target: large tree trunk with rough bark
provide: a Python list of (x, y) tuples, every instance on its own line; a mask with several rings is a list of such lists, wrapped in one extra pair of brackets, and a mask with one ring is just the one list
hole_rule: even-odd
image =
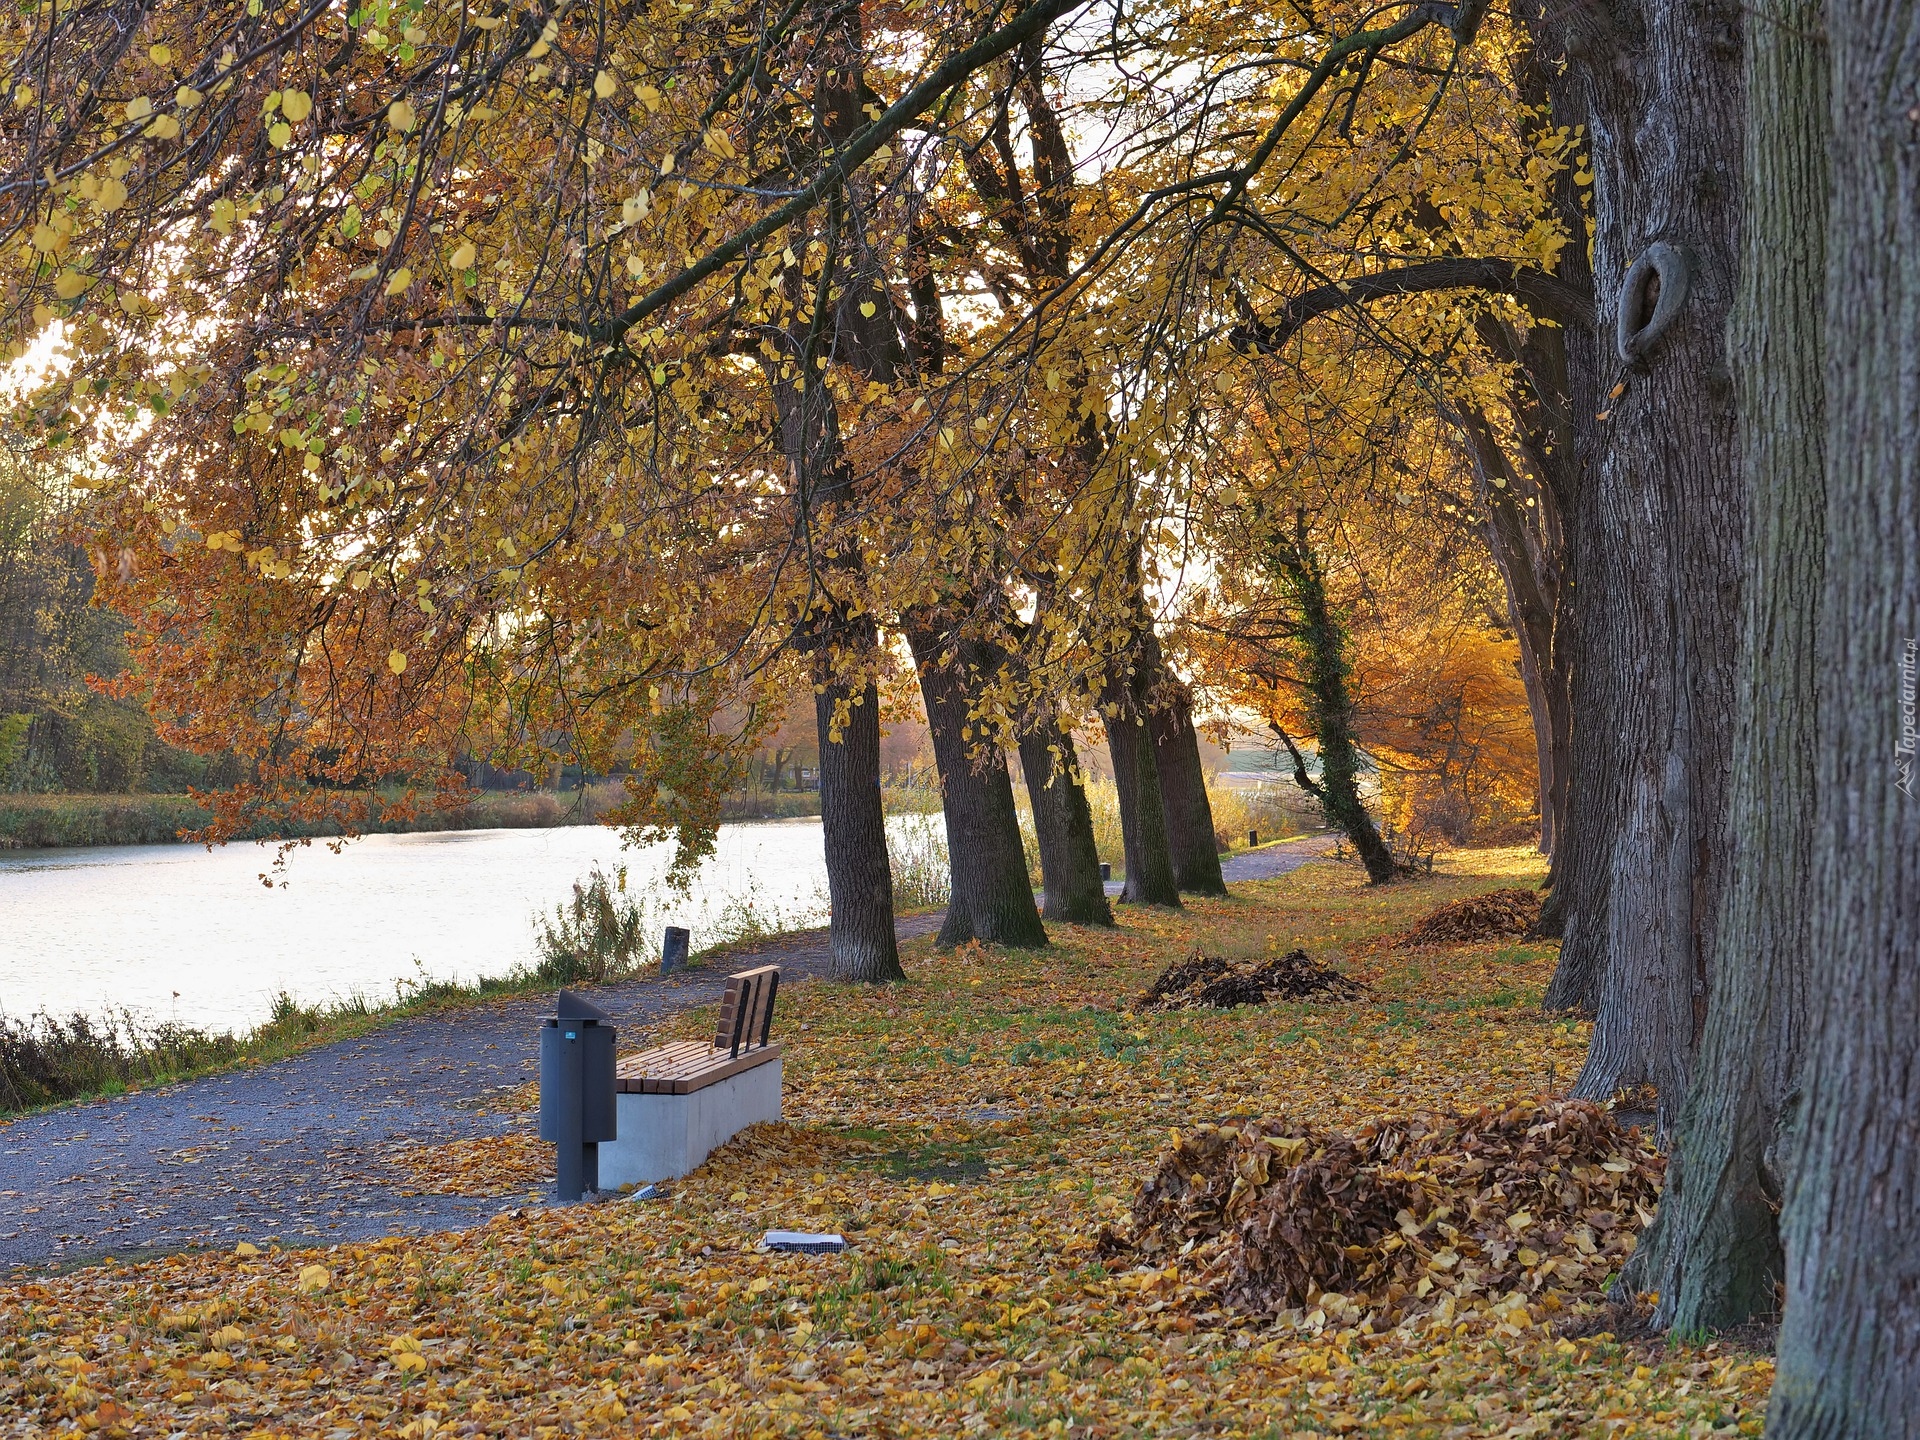
[[(1123, 902), (1179, 906), (1180, 900), (1167, 835), (1155, 745), (1146, 721), (1149, 708), (1146, 680), (1137, 658), (1128, 669), (1111, 671), (1102, 697), (1106, 732), (1120, 810), (1126, 873), (1121, 898)], [(1128, 666), (1129, 657), (1118, 657), (1115, 666)]]
[(941, 786), (948, 845), (952, 897), (937, 943), (945, 948), (971, 940), (1022, 947), (1046, 946), (1047, 936), (1034, 900), (1008, 771), (1003, 753), (996, 746), (977, 751), (968, 738), (971, 714), (965, 645), (948, 646), (933, 625), (923, 620), (906, 630), (918, 670)]
[(1766, 1434), (1776, 1440), (1911, 1440), (1920, 1434), (1920, 1072), (1920, 774), (1916, 773), (1916, 668), (1920, 666), (1920, 147), (1920, 16), (1911, 2), (1830, 0), (1824, 32), (1831, 55), (1831, 180), (1826, 269), (1826, 557), (1816, 643), (1819, 707), (1813, 868), (1804, 890), (1819, 981), (1783, 1228), (1788, 1265), (1786, 1305)]
[(892, 881), (881, 801), (879, 707), (877, 689), (871, 681), (852, 687), (842, 677), (862, 652), (869, 659), (877, 653), (877, 641), (870, 620), (847, 621), (837, 628), (842, 652), (837, 664), (821, 660), (815, 670), (823, 838), (830, 899), (829, 946), (832, 975), (844, 981), (880, 982), (904, 979), (895, 936)]
[(1218, 896), (1227, 894), (1220, 863), (1212, 813), (1192, 715), (1191, 693), (1185, 683), (1167, 667), (1156, 637), (1148, 630), (1142, 646), (1149, 665), (1151, 705), (1147, 724), (1154, 742), (1155, 760), (1170, 855), (1177, 888), (1183, 892)]
[(1723, 335), (1735, 281), (1742, 119), (1738, 8), (1729, 0), (1644, 0), (1619, 7), (1546, 7), (1532, 18), (1543, 58), (1569, 62), (1551, 87), (1557, 121), (1588, 125), (1595, 179), (1593, 260), (1600, 343), (1569, 344), (1569, 373), (1582, 466), (1581, 490), (1567, 519), (1577, 630), (1573, 679), (1574, 745), (1564, 942), (1549, 1004), (1590, 1006), (1597, 1018), (1593, 1044), (1575, 1093), (1599, 1098), (1642, 1083), (1656, 1088), (1665, 1125), (1682, 1102), (1706, 999), (1707, 972), (1726, 869), (1725, 805), (1738, 633), (1739, 543), (1745, 511), (1736, 460), (1732, 384)]
[(1748, 492), (1744, 606), (1729, 813), (1732, 865), (1714, 953), (1708, 1014), (1689, 1099), (1682, 1114), (1656, 1222), (1622, 1279), (1622, 1290), (1659, 1292), (1657, 1322), (1687, 1332), (1730, 1328), (1775, 1311), (1784, 1268), (1777, 1218), (1784, 1190), (1783, 1140), (1805, 1037), (1809, 971), (1806, 877), (1811, 872), (1815, 766), (1815, 623), (1824, 557), (1824, 233), (1827, 205), (1827, 103), (1820, 3), (1787, 0), (1749, 16), (1745, 43), (1749, 98), (1740, 286), (1730, 331), (1740, 411), (1740, 445)]
[(1043, 875), (1043, 919), (1051, 922), (1111, 926), (1114, 918), (1102, 884), (1090, 808), (1077, 774), (1077, 760), (1071, 735), (1051, 716), (1024, 729), (1019, 741), (1021, 764), (1032, 810)]

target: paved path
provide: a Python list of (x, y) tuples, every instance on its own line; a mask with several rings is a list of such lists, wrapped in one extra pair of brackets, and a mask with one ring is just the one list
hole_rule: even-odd
[[(1267, 879), (1286, 874), (1311, 860), (1323, 858), (1334, 849), (1339, 838), (1331, 834), (1319, 834), (1271, 844), (1224, 858), (1221, 863), (1223, 879), (1230, 885), (1234, 882)], [(1108, 883), (1105, 888), (1108, 895), (1119, 896), (1123, 885), (1118, 881)]]
[[(526, 1127), (531, 1116), (502, 1112), (498, 1101), (537, 1074), (536, 1018), (550, 1007), (550, 997), (527, 997), (402, 1022), (268, 1066), (216, 1075), (164, 1089), (64, 1108), (0, 1125), (0, 1271), (183, 1248), (275, 1237), (291, 1245), (468, 1226), (520, 1201), (401, 1195), (407, 1177), (385, 1164), (383, 1149), (410, 1142), (455, 1139)], [(713, 967), (593, 991), (593, 998), (623, 1026), (639, 1026), (719, 999), (727, 973), (753, 963), (781, 963), (789, 980), (817, 976), (827, 967), (825, 930), (783, 937), (728, 954)], [(937, 914), (900, 921), (902, 938), (937, 929)]]

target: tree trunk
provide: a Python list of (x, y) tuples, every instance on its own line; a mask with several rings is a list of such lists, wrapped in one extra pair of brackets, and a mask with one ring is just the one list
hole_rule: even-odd
[[(1517, 463), (1501, 443), (1485, 413), (1468, 406), (1457, 416), (1479, 479), (1488, 548), (1501, 575), (1507, 597), (1509, 622), (1520, 649), (1520, 666), (1536, 740), (1540, 821), (1539, 851), (1550, 856), (1564, 827), (1572, 717), (1565, 641), (1557, 638), (1565, 555), (1556, 494), (1528, 464)], [(1522, 451), (1558, 454), (1551, 435), (1538, 437)], [(1522, 402), (1511, 401), (1516, 427), (1524, 424)], [(1498, 341), (1509, 341), (1504, 326), (1489, 326)], [(1545, 378), (1530, 369), (1524, 372), (1537, 388)], [(1558, 380), (1564, 386), (1564, 364)], [(1556, 399), (1565, 405), (1564, 390)]]
[(1137, 666), (1124, 674), (1110, 674), (1104, 695), (1105, 725), (1120, 809), (1126, 873), (1121, 898), (1122, 902), (1179, 906), (1179, 889), (1171, 861), (1154, 743), (1144, 719), (1148, 711), (1145, 679)]
[(1328, 823), (1349, 838), (1374, 884), (1390, 883), (1398, 871), (1358, 793), (1359, 749), (1353, 726), (1344, 630), (1327, 602), (1322, 569), (1308, 537), (1303, 515), (1291, 541), (1277, 537), (1269, 555), (1277, 579), (1287, 587), (1297, 614), (1297, 640), (1305, 686), (1306, 708), (1322, 767), (1319, 782), (1310, 781), (1298, 750), (1276, 722), (1273, 727), (1294, 757), (1296, 782), (1319, 800)]
[(1077, 764), (1072, 737), (1053, 717), (1022, 732), (1019, 745), (1022, 769), (1031, 804), (1043, 875), (1043, 920), (1064, 923), (1110, 926), (1115, 922), (1101, 880), (1090, 809), (1075, 772)]
[(1830, 0), (1824, 32), (1831, 55), (1831, 194), (1826, 239), (1826, 558), (1817, 628), (1818, 753), (1813, 868), (1804, 893), (1821, 979), (1783, 1228), (1788, 1259), (1786, 1306), (1766, 1433), (1775, 1440), (1911, 1440), (1920, 1434), (1920, 1078), (1915, 1059), (1920, 1012), (1920, 781), (1915, 772), (1916, 668), (1920, 663), (1920, 156), (1913, 141), (1920, 104), (1920, 19), (1912, 5), (1875, 0)]
[(1155, 759), (1170, 856), (1177, 887), (1181, 892), (1220, 896), (1227, 894), (1220, 863), (1212, 813), (1192, 715), (1191, 693), (1185, 684), (1166, 665), (1156, 637), (1149, 628), (1142, 644), (1152, 678), (1148, 691), (1153, 701), (1147, 722), (1155, 747)]
[(1732, 865), (1713, 959), (1710, 1000), (1690, 1097), (1682, 1114), (1656, 1223), (1621, 1279), (1624, 1291), (1659, 1291), (1658, 1323), (1687, 1332), (1729, 1328), (1774, 1311), (1785, 1268), (1776, 1219), (1785, 1187), (1778, 1153), (1804, 1044), (1809, 960), (1805, 879), (1812, 871), (1815, 748), (1814, 633), (1824, 555), (1824, 389), (1822, 332), (1827, 106), (1819, 0), (1794, 0), (1749, 17), (1746, 46), (1750, 108), (1740, 288), (1730, 331), (1739, 396), (1741, 453), (1748, 487), (1745, 598), (1729, 813)]
[(1568, 521), (1578, 632), (1574, 684), (1576, 809), (1595, 810), (1570, 822), (1582, 851), (1567, 875), (1566, 934), (1549, 1004), (1590, 1004), (1596, 1015), (1595, 1039), (1574, 1093), (1600, 1099), (1642, 1082), (1657, 1089), (1663, 1126), (1677, 1116), (1705, 1008), (1707, 972), (1726, 870), (1725, 811), (1738, 632), (1739, 538), (1744, 520), (1724, 331), (1735, 278), (1742, 114), (1737, 9), (1727, 0), (1648, 0), (1636, 10), (1551, 6), (1544, 57), (1567, 56), (1566, 74), (1552, 83), (1557, 121), (1588, 124), (1595, 178), (1593, 261), (1599, 328), (1612, 347), (1569, 345), (1570, 380), (1583, 468), (1582, 489)]
[(917, 665), (941, 785), (949, 855), (952, 896), (937, 943), (944, 948), (971, 940), (1020, 947), (1040, 947), (1049, 942), (1034, 901), (1005, 755), (994, 745), (977, 754), (968, 737), (971, 721), (964, 649), (950, 653), (934, 630), (923, 622), (908, 629), (907, 636)]
[(877, 652), (877, 637), (870, 621), (852, 619), (838, 626), (842, 652), (838, 665), (828, 660), (826, 647), (816, 650), (814, 668), (823, 836), (830, 901), (829, 948), (833, 977), (849, 981), (880, 982), (904, 979), (895, 936), (891, 871), (881, 802), (879, 703), (873, 681), (852, 687), (842, 678), (852, 651), (870, 658)]

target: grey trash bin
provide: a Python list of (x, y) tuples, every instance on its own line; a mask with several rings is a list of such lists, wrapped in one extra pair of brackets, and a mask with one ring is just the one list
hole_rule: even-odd
[(616, 1139), (615, 1060), (616, 1030), (609, 1015), (569, 991), (559, 993), (555, 1015), (543, 1017), (540, 1035), (540, 1139), (556, 1144), (556, 1191), (561, 1202), (577, 1202), (585, 1191), (598, 1189), (598, 1144)]

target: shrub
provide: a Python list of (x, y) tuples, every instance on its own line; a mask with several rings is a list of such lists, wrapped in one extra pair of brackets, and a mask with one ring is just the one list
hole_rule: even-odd
[(909, 910), (947, 905), (951, 897), (949, 859), (943, 823), (937, 816), (919, 815), (898, 818), (886, 827), (895, 910)]
[(627, 867), (621, 865), (611, 879), (595, 865), (585, 883), (575, 882), (571, 899), (557, 906), (552, 920), (536, 920), (536, 947), (540, 957), (532, 974), (537, 980), (558, 985), (581, 983), (603, 984), (630, 974), (646, 963), (647, 928), (645, 907), (626, 894)]

